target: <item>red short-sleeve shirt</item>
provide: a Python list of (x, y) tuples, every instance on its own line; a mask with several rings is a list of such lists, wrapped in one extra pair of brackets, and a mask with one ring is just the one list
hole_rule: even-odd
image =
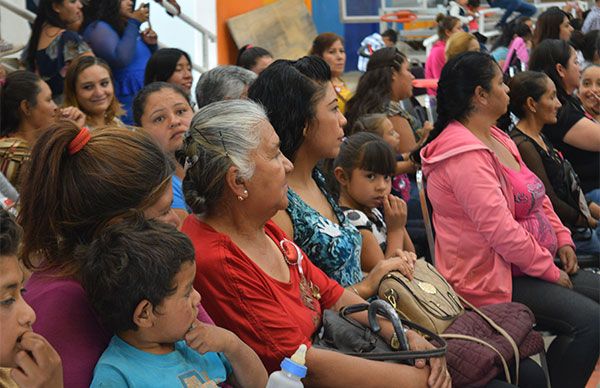
[[(286, 284), (269, 276), (226, 235), (218, 232), (192, 214), (185, 221), (182, 229), (190, 238), (195, 248), (197, 268), (195, 286), (202, 296), (202, 304), (218, 326), (228, 329), (236, 334), (258, 354), (269, 373), (279, 369), (279, 365), (284, 357), (290, 357), (301, 343), (310, 346), (312, 336), (316, 330), (321, 319), (321, 311), (331, 307), (341, 296), (344, 290), (339, 284), (325, 275), (322, 271), (312, 264), (303, 252), (299, 249), (303, 256), (301, 263), (303, 272), (307, 280), (318, 287), (321, 299), (314, 303), (314, 310), (307, 307), (302, 301), (300, 288), (301, 278), (298, 265), (289, 264), (290, 281)], [(265, 233), (279, 246), (280, 241), (287, 238), (284, 232), (270, 220), (265, 226)]]

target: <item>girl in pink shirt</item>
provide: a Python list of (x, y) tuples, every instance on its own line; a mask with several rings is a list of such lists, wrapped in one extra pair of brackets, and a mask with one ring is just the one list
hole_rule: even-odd
[[(432, 47), (425, 65), (425, 77), (428, 79), (438, 79), (445, 63), (445, 45), (448, 38), (454, 33), (462, 30), (462, 23), (457, 17), (451, 16), (446, 16), (443, 14), (439, 14), (436, 19), (438, 27), (438, 35), (439, 39)], [(427, 94), (435, 96), (436, 93), (434, 89), (427, 88)]]

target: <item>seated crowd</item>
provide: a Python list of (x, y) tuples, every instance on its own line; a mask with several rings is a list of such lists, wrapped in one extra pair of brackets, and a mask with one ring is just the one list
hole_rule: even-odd
[[(338, 312), (345, 306), (377, 299), (380, 282), (391, 270), (413, 279), (417, 257), (428, 257), (458, 294), (477, 307), (516, 301), (532, 311), (538, 326), (555, 334), (546, 354), (552, 387), (585, 387), (600, 356), (600, 275), (591, 268), (580, 268), (584, 255), (595, 269), (600, 266), (600, 1), (579, 19), (556, 7), (535, 16), (531, 5), (515, 0), (488, 1), (506, 10), (499, 39), (487, 43), (471, 31), (479, 1), (451, 1), (449, 14), (438, 16), (438, 39), (424, 65), (424, 74), (438, 83), (425, 91), (436, 104), (435, 123), (419, 115), (410, 59), (393, 45), (373, 52), (354, 91), (342, 80), (346, 59), (343, 37), (327, 32), (316, 37), (305, 58), (277, 59), (264, 48), (247, 45), (240, 49), (236, 65), (221, 65), (200, 75), (194, 91), (190, 55), (176, 48), (157, 48), (156, 32), (139, 28), (148, 18), (147, 6), (134, 10), (132, 0), (92, 1), (84, 8), (79, 0), (41, 0), (24, 61), (27, 70), (13, 71), (0, 80), (0, 171), (21, 195), (10, 213), (0, 208), (0, 387), (217, 386), (264, 387), (270, 374), (302, 344), (307, 345), (305, 386), (326, 387), (367, 386), (452, 387), (452, 378), (444, 356), (404, 364), (375, 361), (311, 346), (327, 308)], [(424, 174), (436, 237), (433, 252), (428, 249), (415, 172)], [(543, 369), (526, 357), (518, 369), (519, 387), (539, 387), (547, 384)], [(411, 350), (431, 350), (435, 346), (414, 330), (405, 332)], [(488, 387), (512, 387), (502, 373), (486, 383)], [(382, 321), (381, 335), (389, 343), (395, 334), (390, 322)], [(352, 314), (360, 323), (368, 323), (367, 312)], [(522, 15), (507, 22), (514, 10)]]

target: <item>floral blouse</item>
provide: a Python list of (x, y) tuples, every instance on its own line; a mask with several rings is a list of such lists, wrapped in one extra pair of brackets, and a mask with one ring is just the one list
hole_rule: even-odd
[(294, 240), (308, 256), (313, 263), (344, 287), (358, 283), (363, 279), (360, 262), (360, 256), (362, 240), (360, 233), (349, 221), (338, 205), (327, 191), (324, 177), (316, 168), (313, 172), (313, 177), (332, 208), (338, 220), (338, 224), (332, 222), (307, 204), (290, 188), (288, 192), (289, 203), (286, 210), (290, 217), (294, 228)]
[(69, 62), (81, 55), (87, 52), (91, 52), (90, 48), (83, 40), (79, 34), (73, 31), (66, 30), (58, 34), (58, 36), (45, 49), (37, 50), (35, 57), (36, 69), (30, 70), (37, 70), (43, 80), (47, 82), (52, 91), (52, 94), (55, 99), (63, 94), (64, 84), (64, 80)]

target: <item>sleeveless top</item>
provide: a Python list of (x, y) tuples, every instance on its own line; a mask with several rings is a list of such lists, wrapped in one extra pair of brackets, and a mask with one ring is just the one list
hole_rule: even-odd
[(360, 256), (362, 240), (360, 233), (348, 220), (338, 205), (327, 191), (324, 177), (318, 169), (314, 169), (312, 176), (315, 181), (332, 208), (340, 224), (335, 224), (304, 202), (301, 197), (290, 188), (288, 190), (288, 197), (289, 203), (286, 210), (291, 219), (294, 230), (294, 241), (308, 256), (313, 263), (344, 287), (355, 284), (363, 280), (360, 262)]
[(547, 249), (554, 256), (557, 251), (557, 238), (553, 228), (542, 207), (544, 196), (545, 198), (545, 188), (542, 182), (534, 173), (529, 170), (523, 162), (519, 160), (521, 170), (517, 172), (501, 164), (512, 187), (515, 205), (515, 219), (530, 233), (531, 233), (539, 244)]

